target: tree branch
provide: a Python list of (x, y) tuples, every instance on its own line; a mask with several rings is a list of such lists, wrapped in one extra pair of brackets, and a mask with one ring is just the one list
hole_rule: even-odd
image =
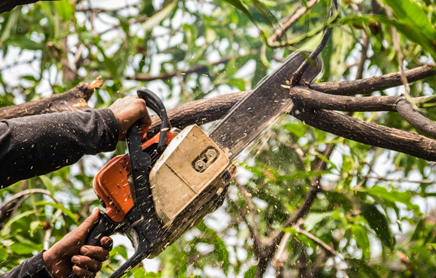
[(9, 106), (0, 108), (0, 120), (23, 117), (32, 115), (49, 113), (67, 111), (82, 111), (90, 108), (87, 103), (87, 102), (96, 88), (100, 88), (104, 83), (100, 76), (90, 83), (81, 83), (70, 90), (62, 94), (57, 94), (50, 97), (35, 101), (13, 106)]
[(318, 0), (311, 0), (310, 2), (306, 3), (306, 5), (302, 7), (293, 14), (292, 15), (285, 18), (284, 19), (281, 23), (279, 28), (277, 28), (268, 40), (268, 45), (272, 46), (273, 45), (277, 42), (290, 27), (299, 19), (310, 9), (317, 3), (320, 1)]
[[(352, 81), (332, 82), (318, 83), (308, 85), (312, 89), (329, 94), (350, 96), (358, 94), (368, 95), (375, 91), (379, 91), (398, 86), (403, 85), (400, 73), (391, 73), (386, 75), (357, 80)], [(411, 70), (405, 71), (405, 74), (408, 82), (410, 83), (429, 77), (436, 75), (435, 65), (426, 65)]]
[(335, 95), (331, 95), (312, 90), (300, 86), (298, 87), (293, 87), (290, 91), (290, 95), (294, 102), (305, 106), (309, 106), (313, 108), (330, 110), (351, 111), (349, 112), (364, 111), (396, 111), (396, 104), (402, 97), (391, 96), (369, 97), (358, 97)]
[(362, 143), (405, 153), (413, 156), (431, 161), (436, 161), (436, 141), (412, 132), (408, 132), (371, 123), (367, 123), (361, 120), (357, 119), (335, 112), (306, 107), (296, 109), (291, 112), (292, 115), (303, 122), (321, 130), (352, 140)]
[(401, 116), (408, 122), (418, 129), (436, 138), (436, 123), (422, 115), (418, 111), (414, 110), (411, 104), (404, 98), (403, 98), (398, 101), (396, 105), (396, 109)]

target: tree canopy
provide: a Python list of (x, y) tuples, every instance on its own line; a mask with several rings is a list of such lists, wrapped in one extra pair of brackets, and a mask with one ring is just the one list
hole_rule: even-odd
[[(116, 99), (144, 86), (156, 92), (168, 107), (173, 125), (181, 127), (198, 122), (206, 131), (244, 95), (295, 50), (315, 50), (327, 28), (331, 28), (331, 35), (320, 55), (325, 66), (314, 83), (290, 88), (289, 84), (283, 84), (294, 104), (293, 109), (272, 126), (237, 159), (238, 172), (223, 206), (185, 234), (150, 263), (146, 262), (130, 271), (129, 277), (429, 277), (436, 272), (436, 195), (434, 165), (436, 158), (434, 91), (436, 87), (436, 3), (429, 0), (342, 0), (337, 11), (332, 0), (165, 0), (145, 1), (62, 0), (44, 1), (17, 7), (0, 15), (0, 118), (70, 110), (107, 107)], [(100, 205), (92, 189), (93, 176), (110, 158), (126, 152), (126, 146), (120, 141), (115, 152), (84, 158), (77, 163), (47, 175), (23, 181), (0, 191), (0, 273), (6, 272), (28, 257), (56, 242), (88, 216), (92, 208)], [(105, 278), (126, 258), (129, 250), (121, 239), (100, 275)], [(0, 11), (9, 10), (15, 5), (35, 0), (0, 2)], [(52, 105), (55, 97), (75, 99), (66, 106)], [(34, 110), (34, 100), (42, 109)]]

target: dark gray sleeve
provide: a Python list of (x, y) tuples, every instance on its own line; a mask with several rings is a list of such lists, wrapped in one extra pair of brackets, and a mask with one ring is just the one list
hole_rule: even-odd
[(76, 162), (85, 154), (93, 155), (100, 152), (111, 151), (115, 149), (119, 136), (118, 123), (112, 111), (108, 109), (100, 109), (81, 112), (67, 112), (39, 115), (0, 121), (0, 189), (8, 186), (20, 180), (45, 174)]
[(52, 278), (52, 277), (45, 268), (45, 264), (43, 260), (42, 251), (39, 254), (31, 258), (26, 260), (18, 266), (13, 269), (9, 272), (2, 275), (0, 275), (0, 278)]

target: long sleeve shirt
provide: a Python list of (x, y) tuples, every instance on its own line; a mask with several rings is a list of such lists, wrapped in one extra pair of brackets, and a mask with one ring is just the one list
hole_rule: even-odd
[[(0, 121), (0, 188), (4, 188), (20, 180), (33, 177), (51, 172), (76, 162), (84, 155), (89, 154), (93, 155), (101, 152), (114, 150), (118, 141), (119, 135), (118, 123), (112, 111), (108, 109), (90, 110), (83, 112), (66, 112), (32, 116), (21, 118)], [(11, 271), (0, 276), (0, 278), (40, 278), (51, 277), (46, 269), (41, 252), (36, 256), (25, 261)]]

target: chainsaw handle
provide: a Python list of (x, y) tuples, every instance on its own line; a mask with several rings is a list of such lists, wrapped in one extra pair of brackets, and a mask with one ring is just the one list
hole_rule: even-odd
[[(114, 234), (115, 228), (117, 227), (117, 223), (116, 223), (110, 219), (107, 215), (100, 212), (99, 214), (100, 218), (97, 224), (93, 227), (92, 231), (88, 234), (88, 236), (84, 245), (102, 246), (101, 245), (101, 239), (106, 236), (110, 236), (110, 235)], [(81, 278), (72, 272), (70, 276), (68, 277), (73, 278)]]
[(137, 96), (146, 101), (146, 106), (153, 110), (160, 118), (161, 120), (160, 134), (159, 138), (158, 149), (162, 149), (165, 145), (166, 134), (170, 128), (170, 124), (166, 110), (166, 109), (160, 98), (154, 93), (150, 90), (142, 87), (137, 90)]

